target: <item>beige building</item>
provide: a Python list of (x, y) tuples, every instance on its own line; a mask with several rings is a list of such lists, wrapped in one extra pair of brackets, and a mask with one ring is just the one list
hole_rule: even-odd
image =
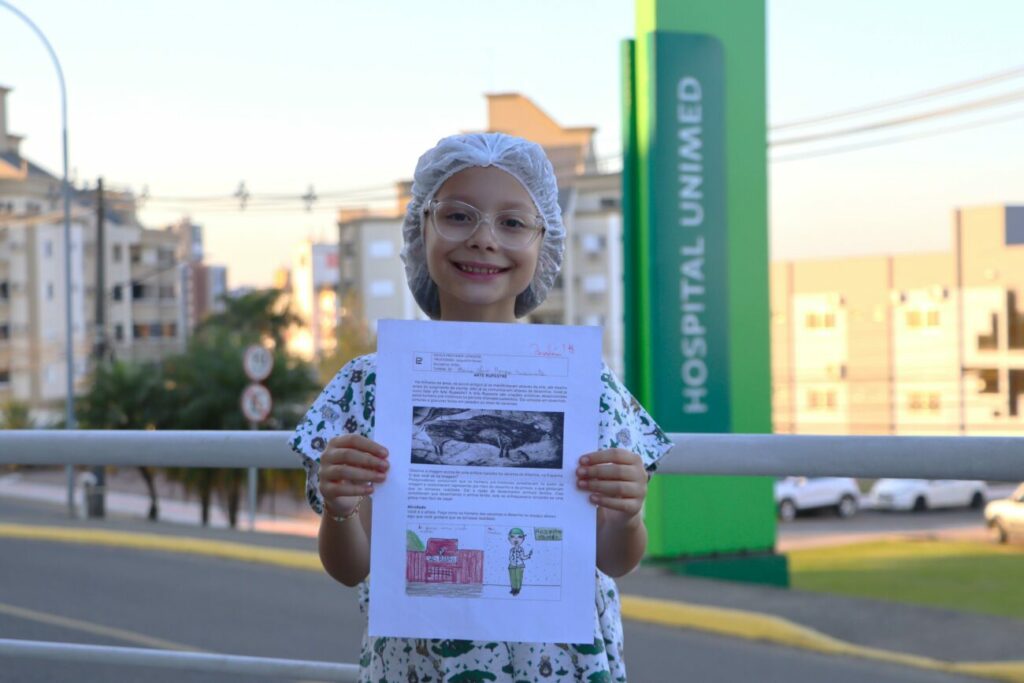
[[(547, 301), (530, 316), (534, 322), (601, 326), (604, 330), (604, 354), (609, 365), (620, 374), (623, 366), (620, 175), (598, 173), (593, 150), (594, 127), (562, 127), (529, 99), (516, 93), (488, 94), (488, 130), (520, 136), (541, 144), (551, 159), (559, 180), (559, 201), (569, 236), (560, 276)], [(372, 327), (381, 318), (424, 318), (407, 287), (400, 252), (402, 245), (401, 226), (411, 183), (399, 182), (396, 209), (390, 212), (346, 211), (339, 212), (340, 294), (343, 301), (346, 296), (356, 296)]]
[(320, 359), (331, 354), (337, 346), (336, 331), (339, 312), (338, 290), (339, 280), (339, 255), (337, 245), (328, 243), (316, 243), (311, 240), (303, 240), (293, 250), (290, 268), (278, 276), (275, 286), (285, 291), (292, 312), (302, 318), (302, 324), (289, 330), (286, 335), (286, 345), (289, 352), (306, 360)]
[(782, 433), (893, 434), (1020, 434), (1024, 429), (1024, 311), (1020, 304), (1024, 289), (1024, 207), (993, 206), (955, 210), (951, 252), (774, 263), (771, 268), (773, 407), (775, 430)]

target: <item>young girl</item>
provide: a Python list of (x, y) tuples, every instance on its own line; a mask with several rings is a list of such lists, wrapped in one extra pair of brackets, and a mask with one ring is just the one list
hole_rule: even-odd
[[(403, 231), (405, 243), (402, 254), (409, 284), (418, 304), (433, 319), (484, 322), (514, 322), (542, 303), (559, 270), (565, 238), (553, 169), (539, 145), (503, 133), (458, 135), (443, 139), (419, 159)], [(595, 425), (600, 451), (580, 455), (576, 483), (598, 509), (593, 643), (497, 643), (391, 638), (363, 636), (360, 681), (437, 682), (471, 680), (528, 681), (625, 681), (619, 597), (612, 577), (626, 574), (639, 564), (648, 538), (641, 514), (650, 469), (672, 444), (606, 366), (602, 373), (599, 423)], [(302, 456), (307, 472), (307, 496), (312, 509), (322, 514), (318, 551), (327, 574), (347, 586), (359, 585), (359, 600), (364, 619), (368, 613), (368, 584), (374, 486), (387, 479), (389, 453), (374, 440), (375, 357), (371, 354), (347, 363), (325, 389), (296, 430), (291, 445)]]

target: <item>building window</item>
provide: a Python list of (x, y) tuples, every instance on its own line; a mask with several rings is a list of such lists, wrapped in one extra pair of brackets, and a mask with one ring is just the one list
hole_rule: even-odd
[(600, 205), (601, 209), (606, 210), (617, 209), (620, 204), (618, 198), (612, 197), (602, 197), (600, 200)]
[(990, 331), (986, 334), (982, 335), (978, 335), (978, 350), (996, 350), (998, 347), (998, 314), (992, 313), (990, 317)]
[(163, 336), (163, 323), (153, 323), (149, 325), (149, 337), (158, 338)]
[(582, 248), (587, 254), (594, 255), (600, 253), (606, 247), (606, 240), (603, 235), (591, 234), (585, 234), (581, 236)]
[(928, 412), (937, 413), (941, 407), (941, 396), (939, 392), (911, 392), (908, 396), (908, 409), (912, 412)]
[(114, 285), (112, 292), (112, 299), (115, 301), (121, 301), (123, 296), (122, 287), (121, 285)]
[(805, 318), (805, 326), (809, 329), (831, 329), (836, 327), (836, 317), (834, 313), (830, 312), (822, 313), (808, 313)]
[(121, 263), (123, 260), (123, 247), (119, 244), (114, 244), (112, 252), (112, 259), (114, 263)]
[(141, 262), (142, 258), (142, 250), (140, 246), (136, 245), (132, 245), (130, 248), (130, 260), (132, 264), (137, 264)]
[(392, 296), (395, 292), (395, 283), (391, 280), (376, 280), (371, 283), (370, 288), (370, 295), (378, 298)]
[(10, 383), (10, 368), (0, 368), (0, 385), (6, 385)]
[(811, 410), (834, 410), (838, 407), (837, 393), (833, 390), (812, 390), (807, 392), (807, 408)]
[(0, 299), (9, 299), (9, 294), (10, 290), (8, 281), (0, 281)]
[(54, 298), (54, 287), (52, 283), (47, 283), (46, 291), (46, 295), (47, 301), (52, 301)]
[(164, 326), (164, 336), (169, 338), (173, 338), (177, 336), (177, 330), (176, 323), (166, 323)]
[(114, 337), (115, 341), (120, 342), (124, 341), (124, 329), (123, 325), (119, 323), (114, 325)]
[(163, 300), (175, 299), (175, 289), (173, 285), (159, 285), (159, 298)]
[(173, 250), (169, 249), (157, 249), (157, 261), (159, 266), (172, 266), (175, 262), (175, 254)]
[(583, 278), (583, 291), (588, 294), (597, 294), (604, 293), (607, 289), (607, 281), (605, 275), (589, 275)]
[(137, 283), (132, 283), (132, 300), (140, 300), (146, 298), (146, 288), (144, 285)]
[(369, 248), (369, 255), (371, 258), (384, 259), (393, 257), (394, 253), (394, 244), (388, 240), (377, 240), (370, 243)]
[(906, 312), (905, 317), (906, 324), (908, 328), (939, 327), (941, 318), (939, 311), (934, 309), (929, 309), (925, 310), (910, 310)]
[(137, 340), (147, 338), (148, 334), (148, 328), (146, 325), (138, 324), (133, 324), (132, 328), (133, 332), (133, 338)]
[(10, 325), (7, 323), (2, 323), (0, 326), (0, 341), (4, 340), (8, 340), (10, 337)]

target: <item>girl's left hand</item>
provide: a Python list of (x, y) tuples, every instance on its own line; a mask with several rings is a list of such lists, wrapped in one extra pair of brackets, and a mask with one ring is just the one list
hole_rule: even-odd
[(579, 488), (590, 492), (590, 501), (624, 521), (630, 520), (640, 512), (647, 492), (648, 476), (639, 455), (621, 448), (612, 448), (581, 456), (577, 472), (577, 484)]

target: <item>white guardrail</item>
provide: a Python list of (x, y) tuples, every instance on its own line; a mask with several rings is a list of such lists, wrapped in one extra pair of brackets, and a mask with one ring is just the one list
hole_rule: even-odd
[[(670, 434), (675, 447), (657, 468), (660, 474), (740, 475), (749, 476), (846, 476), (860, 478), (976, 479), (994, 481), (1024, 481), (1024, 437), (821, 436), (807, 435)], [(36, 465), (222, 467), (299, 468), (299, 458), (287, 447), (288, 432), (248, 431), (124, 431), (0, 430), (0, 464)], [(114, 647), (0, 639), (0, 655), (78, 662), (134, 665), (220, 673), (356, 682), (359, 667), (349, 664)]]
[[(996, 481), (1024, 481), (1024, 437), (925, 436), (842, 436), (738, 434), (670, 434), (675, 446), (658, 469), (658, 473), (785, 476), (845, 476), (866, 478), (978, 479)], [(0, 432), (0, 464), (45, 465), (75, 465), (292, 468), (300, 466), (298, 457), (288, 447), (289, 432), (261, 431), (230, 431), (4, 430)]]

